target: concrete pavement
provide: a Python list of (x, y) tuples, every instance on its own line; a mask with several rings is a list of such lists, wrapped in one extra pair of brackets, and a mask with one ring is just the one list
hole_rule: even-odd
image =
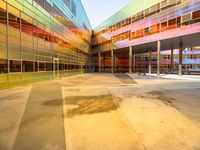
[(117, 74), (118, 75), (100, 73), (102, 74), (91, 73), (93, 74), (82, 74), (57, 80), (41, 82), (28, 86), (3, 90), (0, 91), (0, 149), (5, 150), (17, 149), (22, 150), (30, 149), (37, 150), (62, 150), (66, 149), (73, 150), (158, 150), (200, 150), (200, 84), (196, 81), (187, 80), (159, 79), (147, 76), (139, 76), (135, 74), (130, 74), (130, 76)]

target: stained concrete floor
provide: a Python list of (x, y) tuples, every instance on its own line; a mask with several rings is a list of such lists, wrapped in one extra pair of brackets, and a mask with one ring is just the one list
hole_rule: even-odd
[(177, 80), (171, 79), (159, 79), (149, 76), (139, 76), (135, 74), (128, 75), (122, 74), (83, 74), (52, 81), (46, 81), (26, 86), (10, 89), (0, 90), (0, 150), (74, 150), (181, 150), (200, 150), (200, 83), (197, 81)]

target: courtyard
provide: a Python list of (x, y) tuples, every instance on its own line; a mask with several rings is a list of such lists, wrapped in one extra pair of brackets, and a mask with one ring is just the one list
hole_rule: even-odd
[(91, 73), (89, 74), (82, 74), (55, 80), (45, 81), (19, 87), (0, 90), (0, 149), (3, 150), (66, 150), (200, 150), (200, 91), (199, 78), (194, 78), (190, 81), (185, 78), (180, 79), (149, 76), (134, 74)]

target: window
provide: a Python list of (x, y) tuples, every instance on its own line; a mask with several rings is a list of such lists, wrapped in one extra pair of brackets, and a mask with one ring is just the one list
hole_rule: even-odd
[(177, 24), (180, 24), (181, 22), (181, 17), (178, 17), (177, 20)]
[(144, 29), (144, 34), (146, 34), (150, 33), (150, 27), (148, 27)]
[(51, 63), (46, 63), (46, 71), (53, 71), (53, 64)]
[(176, 18), (172, 19), (168, 21), (168, 26), (171, 26), (176, 25)]
[(59, 70), (64, 70), (65, 68), (64, 64), (59, 64)]
[(112, 27), (112, 31), (114, 31), (118, 28), (115, 28), (118, 26), (114, 25)]
[(74, 15), (75, 17), (76, 15), (76, 5), (73, 0), (71, 3), (71, 10)]
[(21, 61), (15, 60), (11, 60), (8, 62), (10, 62), (10, 66), (9, 69), (10, 67), (10, 72), (21, 72)]
[(150, 13), (152, 14), (157, 12), (157, 5), (152, 5), (154, 6), (150, 7)]
[(39, 62), (39, 71), (45, 71), (46, 70), (45, 67), (45, 63), (43, 62)]
[(188, 14), (187, 14), (183, 16), (182, 17), (182, 22), (185, 22), (190, 20), (191, 18), (191, 13), (190, 13)]
[(157, 12), (160, 12), (160, 7), (161, 7), (159, 2), (157, 5)]
[[(29, 34), (33, 34), (33, 28), (34, 28), (32, 24), (31, 25), (32, 21), (32, 20), (33, 19), (28, 16), (22, 13), (22, 17), (25, 19), (21, 19), (21, 30), (26, 33)], [(27, 20), (30, 22), (25, 21)]]
[(49, 2), (45, 0), (44, 3), (44, 9), (48, 12), (50, 12), (48, 13), (52, 12), (52, 7), (50, 3), (49, 5)]
[(145, 16), (148, 16), (149, 12), (149, 8), (148, 8), (145, 10), (144, 11)]
[(32, 24), (29, 23), (24, 20), (21, 21), (22, 27), (22, 31), (28, 34), (32, 34), (33, 32), (33, 28)]
[(200, 18), (200, 10), (193, 12), (193, 19), (196, 19)]
[(137, 30), (136, 33), (136, 38), (142, 37), (143, 35), (143, 29), (139, 30)]
[(68, 66), (69, 65), (65, 64), (65, 70), (68, 70)]
[(34, 69), (33, 64), (35, 64), (31, 61), (23, 61), (22, 64), (22, 71), (25, 72), (33, 72)]
[(35, 72), (38, 72), (38, 62), (35, 62)]
[(144, 15), (143, 16), (143, 12), (140, 12), (136, 14), (136, 18), (137, 20), (142, 19), (143, 19)]
[(159, 24), (155, 24), (157, 25), (152, 25), (150, 28), (150, 30), (152, 34), (157, 33), (159, 32), (160, 26)]
[(177, 0), (168, 0), (169, 5), (176, 5), (177, 1), (176, 3)]
[(9, 25), (15, 28), (20, 29), (20, 19), (17, 17), (9, 13)]
[(8, 61), (4, 59), (0, 59), (0, 74), (4, 73), (8, 73)]
[(36, 0), (36, 1), (40, 6), (44, 8), (44, 0)]
[(70, 7), (71, 1), (69, 0), (63, 0), (63, 1), (70, 10)]
[(135, 37), (135, 32), (132, 32), (131, 35), (131, 39), (134, 39)]
[(161, 28), (166, 28), (167, 26), (167, 22), (162, 22), (161, 24)]
[(7, 20), (6, 17), (7, 19), (7, 15), (5, 10), (1, 8), (0, 9), (0, 23), (5, 24), (6, 24)]
[(132, 16), (131, 21), (132, 19), (132, 23), (135, 22), (136, 16), (134, 16), (136, 15)]
[(163, 8), (167, 7), (167, 0), (165, 0), (161, 2), (161, 9), (165, 9)]

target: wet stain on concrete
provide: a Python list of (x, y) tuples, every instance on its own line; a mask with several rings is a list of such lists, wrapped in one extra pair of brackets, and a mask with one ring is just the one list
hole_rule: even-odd
[(147, 93), (147, 94), (151, 95), (152, 98), (157, 99), (163, 102), (167, 105), (172, 106), (174, 106), (173, 102), (174, 98), (170, 97), (163, 92), (162, 91), (158, 91), (154, 90), (154, 91)]
[(169, 106), (173, 107), (177, 109), (179, 108), (177, 106), (174, 102), (175, 99), (172, 97), (168, 96), (165, 92), (156, 90), (153, 90), (153, 91), (143, 94), (136, 94), (136, 96), (140, 98), (149, 99), (149, 98), (152, 99), (158, 100)]
[(68, 97), (65, 99), (66, 101), (65, 103), (69, 106), (75, 106), (68, 109), (67, 114), (68, 117), (72, 117), (76, 115), (93, 114), (97, 113), (108, 112), (114, 110), (116, 110), (119, 106), (119, 99), (111, 96), (112, 95), (104, 95), (100, 96), (82, 96), (72, 97)]

